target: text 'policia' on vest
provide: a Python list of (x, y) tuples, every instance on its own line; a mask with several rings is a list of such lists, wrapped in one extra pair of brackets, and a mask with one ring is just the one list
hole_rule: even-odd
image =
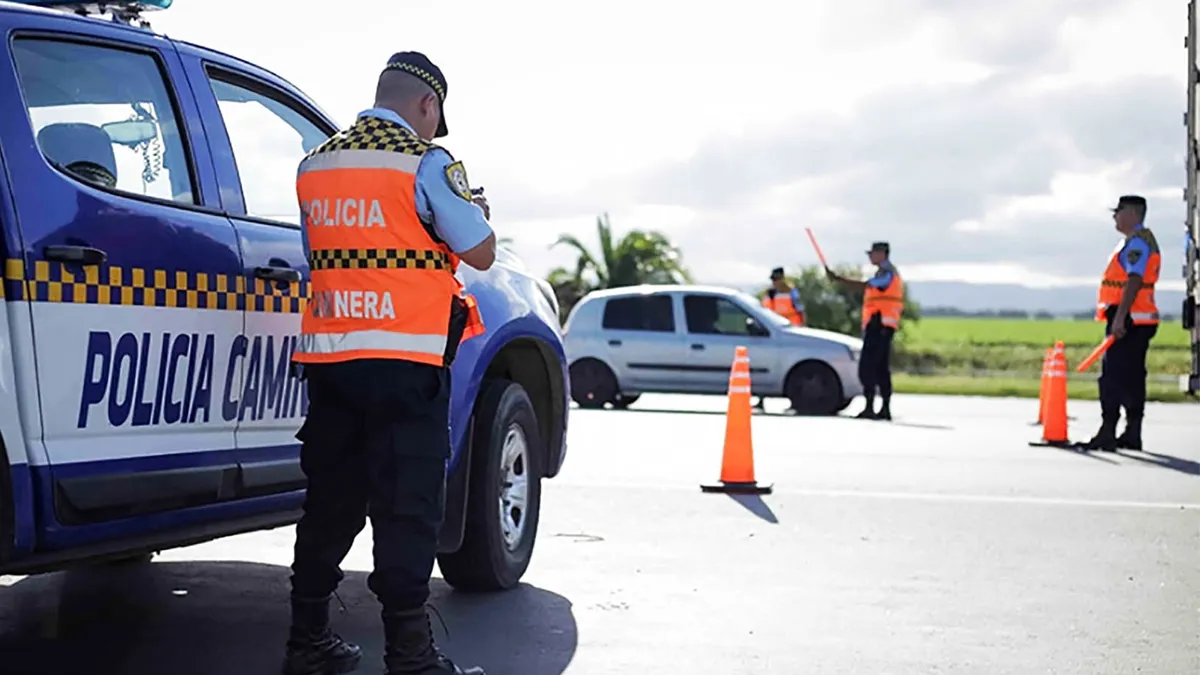
[[(1146, 243), (1150, 251), (1143, 278), (1143, 283), (1136, 295), (1129, 309), (1129, 317), (1134, 325), (1157, 325), (1160, 320), (1154, 290), (1159, 277), (1161, 262), (1161, 253), (1156, 238), (1148, 228), (1140, 227), (1130, 234), (1128, 238), (1138, 238)], [(1128, 239), (1119, 243), (1113, 252), (1103, 275), (1099, 289), (1095, 320), (1103, 322), (1107, 320), (1106, 313), (1109, 307), (1116, 307), (1120, 305), (1128, 280), (1128, 276), (1120, 258), (1128, 243)], [(1129, 251), (1130, 256), (1142, 254), (1140, 250)], [(1136, 264), (1138, 260), (1130, 260), (1130, 264)]]
[(460, 259), (420, 220), (416, 206), (416, 172), (425, 153), (437, 147), (394, 122), (367, 116), (313, 150), (299, 165), (297, 187), (310, 254), (312, 296), (302, 320), (301, 334), (293, 360), (302, 363), (324, 363), (366, 358), (401, 359), (438, 366), (450, 365), (460, 342), (485, 331), (476, 304), (454, 275)]

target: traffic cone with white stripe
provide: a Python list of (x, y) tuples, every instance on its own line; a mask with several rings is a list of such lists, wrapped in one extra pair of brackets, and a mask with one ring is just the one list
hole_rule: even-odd
[(759, 484), (755, 478), (751, 425), (752, 412), (751, 397), (751, 385), (748, 350), (745, 346), (737, 346), (731, 370), (728, 388), (728, 403), (722, 465), (719, 483), (700, 485), (703, 492), (716, 492), (746, 494), (769, 494), (772, 490), (771, 484)]
[(1053, 361), (1053, 348), (1047, 348), (1044, 356), (1039, 395), (1039, 410), (1037, 420), (1035, 425), (1041, 425), (1045, 423), (1050, 381), (1050, 373)]
[(1069, 439), (1068, 430), (1067, 403), (1068, 399), (1067, 368), (1064, 343), (1058, 340), (1052, 353), (1050, 370), (1048, 374), (1047, 399), (1044, 408), (1044, 419), (1042, 439), (1038, 442), (1030, 442), (1032, 446), (1048, 446), (1064, 448), (1075, 447)]

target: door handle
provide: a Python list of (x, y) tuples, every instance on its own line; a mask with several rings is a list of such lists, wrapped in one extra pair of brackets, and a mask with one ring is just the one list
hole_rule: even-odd
[(608, 340), (607, 344), (614, 347), (618, 347), (622, 345), (622, 341), (621, 340), (617, 340), (613, 339), (615, 340)]
[(704, 350), (705, 348), (704, 344), (695, 343), (691, 345), (691, 349), (694, 350)]
[(259, 278), (273, 281), (297, 283), (301, 281), (301, 275), (299, 271), (288, 267), (270, 266), (260, 266), (255, 268), (255, 276)]
[(51, 245), (44, 248), (45, 259), (67, 263), (81, 264), (87, 266), (104, 264), (107, 260), (107, 255), (105, 251), (94, 247), (71, 245)]

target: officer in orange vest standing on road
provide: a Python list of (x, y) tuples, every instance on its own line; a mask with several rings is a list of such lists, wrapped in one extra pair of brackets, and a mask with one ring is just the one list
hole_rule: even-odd
[[(864, 292), (861, 314), (863, 345), (859, 360), (859, 378), (864, 390), (866, 406), (856, 417), (862, 419), (891, 420), (890, 401), (892, 394), (892, 384), (890, 362), (894, 334), (899, 328), (904, 306), (902, 279), (890, 260), (890, 245), (886, 242), (874, 242), (867, 254), (870, 262), (877, 267), (873, 276), (865, 281), (852, 280), (837, 274), (827, 267), (826, 272), (829, 278), (843, 285)], [(873, 409), (876, 390), (883, 401), (878, 412)]]
[(805, 325), (805, 309), (798, 290), (790, 285), (784, 273), (784, 268), (779, 267), (772, 270), (770, 278), (772, 286), (768, 288), (762, 300), (762, 305), (789, 320), (792, 325), (799, 326)]
[(463, 166), (430, 140), (447, 135), (443, 107), (448, 86), (440, 70), (419, 52), (393, 54), (378, 80), (374, 107), (361, 113), (354, 124), (310, 152), (299, 165), (296, 184), (313, 287), (294, 357), (308, 383), (309, 409), (300, 432), (301, 462), (308, 483), (303, 515), (297, 526), (291, 582), (292, 621), (283, 669), (286, 675), (341, 673), (355, 669), (362, 650), (331, 632), (328, 602), (343, 576), (340, 565), (369, 516), (374, 538), (374, 568), (367, 583), (382, 605), (386, 673), (484, 675), (480, 668), (459, 669), (434, 646), (426, 604), (443, 513), (446, 462), (450, 454), (449, 419), (450, 367), (461, 341), (484, 331), (478, 310), (454, 274), (460, 261), (483, 271), (495, 262), (495, 236), (486, 219), (487, 201), (473, 199)]
[[(1154, 235), (1144, 224), (1147, 207), (1146, 200), (1141, 196), (1128, 195), (1120, 197), (1113, 211), (1115, 229), (1124, 236), (1111, 255), (1099, 288), (1096, 320), (1106, 322), (1106, 333), (1116, 339), (1103, 356), (1099, 388), (1102, 416), (1101, 429), (1085, 446), (1089, 449), (1114, 451), (1118, 448), (1142, 450), (1141, 434), (1146, 395), (1146, 358), (1151, 341), (1157, 332), (1160, 317), (1153, 292), (1159, 276), (1161, 261), (1160, 249)], [(1126, 430), (1118, 438), (1116, 431), (1122, 406), (1126, 412)]]

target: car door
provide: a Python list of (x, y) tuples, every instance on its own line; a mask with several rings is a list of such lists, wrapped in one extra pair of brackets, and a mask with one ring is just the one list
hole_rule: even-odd
[(682, 337), (678, 332), (673, 297), (668, 292), (609, 297), (605, 302), (601, 320), (602, 335), (608, 359), (616, 370), (620, 384), (625, 389), (670, 389), (677, 385), (680, 368), (685, 365)]
[(764, 384), (777, 379), (778, 358), (768, 329), (741, 306), (726, 296), (702, 293), (690, 293), (682, 297), (685, 325), (689, 372), (698, 388), (714, 393), (726, 391), (731, 367), (737, 345), (747, 346), (749, 354), (752, 384), (756, 392), (762, 391)]
[[(223, 215), (205, 144), (188, 122), (197, 116), (171, 44), (153, 35), (89, 21), (84, 35), (77, 20), (41, 15), (26, 17), (10, 43), (11, 63), (0, 64), (16, 82), (0, 82), (0, 91), (20, 91), (22, 97), (0, 97), (9, 173), (25, 249), (6, 271), (29, 300), (35, 341), (35, 361), (47, 467), (33, 467), (48, 506), (45, 544), (52, 547), (94, 539), (92, 532), (52, 524), (76, 525), (206, 504), (227, 498), (237, 470), (233, 455), (235, 422), (226, 401), (240, 387), (240, 364), (228, 356), (243, 331), (236, 282), (242, 266), (234, 229)], [(155, 528), (154, 520), (142, 520), (136, 527)]]
[(218, 178), (231, 203), (227, 211), (237, 231), (244, 261), (243, 279), (249, 290), (244, 338), (234, 346), (232, 356), (245, 364), (244, 384), (237, 400), (236, 444), (241, 452), (243, 488), (250, 494), (270, 494), (302, 488), (305, 480), (299, 464), (299, 445), (295, 436), (307, 411), (307, 388), (290, 366), (308, 293), (309, 267), (305, 258), (295, 188), (296, 168), (307, 151), (327, 139), (335, 130), (302, 102), (272, 83), (270, 79), (231, 60), (219, 60), (209, 53), (190, 53), (184, 49), (181, 54), (207, 126)]

